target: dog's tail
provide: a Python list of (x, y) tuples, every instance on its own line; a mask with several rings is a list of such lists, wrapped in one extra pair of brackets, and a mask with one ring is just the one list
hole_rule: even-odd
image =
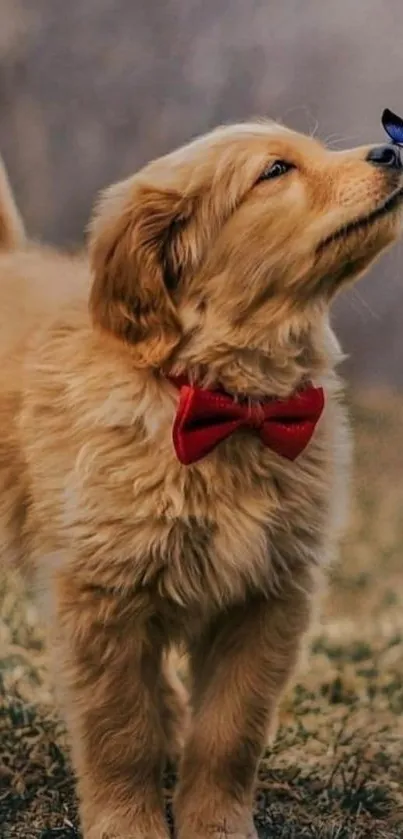
[(15, 201), (6, 170), (3, 162), (0, 156), (0, 251), (14, 250), (24, 245), (26, 238), (24, 225)]

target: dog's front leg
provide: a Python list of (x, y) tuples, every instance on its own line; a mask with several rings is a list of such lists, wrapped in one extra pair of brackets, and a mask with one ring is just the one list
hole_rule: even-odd
[(191, 666), (193, 674), (193, 699), (194, 717), (181, 768), (181, 776), (175, 810), (179, 839), (255, 839), (256, 835), (252, 817), (254, 784), (259, 760), (263, 750), (279, 697), (295, 665), (302, 635), (309, 621), (309, 597), (301, 590), (295, 589), (275, 600), (256, 599), (233, 608), (212, 624), (191, 652)]
[(168, 831), (165, 823), (161, 784), (161, 776), (166, 748), (166, 739), (162, 718), (161, 700), (165, 694), (161, 664), (161, 639), (153, 637), (149, 627), (149, 604), (135, 597), (107, 592), (92, 586), (81, 585), (70, 575), (59, 579), (55, 584), (56, 614), (54, 645), (56, 661), (63, 690), (67, 719), (72, 739), (73, 759), (77, 773), (82, 823), (85, 839), (167, 839)]

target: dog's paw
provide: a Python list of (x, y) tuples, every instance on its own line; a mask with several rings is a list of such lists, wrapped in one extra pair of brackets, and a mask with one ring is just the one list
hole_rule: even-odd
[(106, 829), (96, 825), (95, 826), (84, 832), (84, 839), (169, 839), (169, 834), (158, 831), (151, 832), (148, 828), (142, 829), (142, 826), (131, 827), (111, 826)]
[(168, 828), (158, 820), (154, 823), (140, 816), (135, 816), (131, 817), (108, 813), (100, 815), (90, 826), (84, 826), (84, 839), (169, 839), (169, 835)]
[(143, 829), (140, 827), (125, 828), (117, 826), (111, 826), (105, 830), (103, 827), (95, 826), (84, 833), (84, 839), (169, 839), (169, 834), (158, 831), (150, 832), (149, 828)]
[(197, 828), (184, 824), (181, 828), (178, 835), (178, 839), (259, 839), (256, 830), (252, 821), (248, 821), (246, 825), (240, 824), (230, 820), (223, 820), (218, 822), (202, 824), (198, 824)]

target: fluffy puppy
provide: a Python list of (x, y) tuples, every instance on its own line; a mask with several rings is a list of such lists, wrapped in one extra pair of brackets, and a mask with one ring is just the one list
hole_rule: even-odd
[[(256, 836), (252, 818), (254, 775), (282, 691), (295, 667), (322, 571), (332, 554), (343, 506), (349, 435), (334, 367), (341, 356), (328, 322), (328, 308), (335, 294), (358, 276), (401, 233), (402, 171), (398, 152), (391, 145), (330, 152), (315, 140), (268, 122), (223, 127), (144, 168), (140, 173), (106, 191), (97, 207), (90, 232), (89, 265), (21, 242), (19, 228), (9, 228), (10, 194), (0, 202), (1, 230), (17, 229), (18, 236), (5, 236), (0, 260), (0, 543), (36, 572), (72, 743), (85, 839), (167, 839), (160, 776), (167, 756), (177, 755), (183, 742), (174, 818), (179, 839), (251, 839)], [(172, 645), (184, 644), (189, 655), (191, 712), (186, 726), (185, 694), (167, 665)]]

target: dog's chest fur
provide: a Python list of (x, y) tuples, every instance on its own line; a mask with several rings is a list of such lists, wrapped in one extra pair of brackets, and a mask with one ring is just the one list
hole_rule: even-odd
[(111, 391), (107, 400), (95, 397), (90, 404), (85, 386), (65, 388), (68, 377), (42, 375), (42, 386), (31, 392), (22, 414), (22, 431), (32, 493), (28, 531), (36, 561), (54, 563), (58, 567), (73, 563), (77, 575), (84, 582), (121, 590), (145, 591), (184, 610), (224, 605), (242, 598), (247, 590), (277, 592), (298, 566), (322, 564), (332, 538), (339, 504), (338, 477), (343, 468), (346, 454), (343, 412), (337, 401), (331, 398), (313, 439), (298, 461), (291, 463), (265, 448), (253, 433), (237, 433), (197, 465), (185, 468), (177, 462), (170, 437), (174, 410), (172, 402), (154, 400), (147, 411), (144, 401), (136, 415), (131, 400), (131, 419), (128, 423), (129, 386), (116, 388), (117, 401)]

